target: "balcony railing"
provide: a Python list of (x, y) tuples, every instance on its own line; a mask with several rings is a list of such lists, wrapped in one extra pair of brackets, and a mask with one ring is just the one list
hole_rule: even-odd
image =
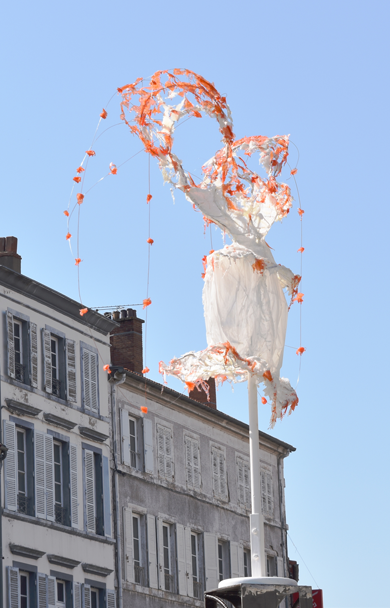
[(55, 522), (60, 524), (67, 525), (67, 509), (59, 504), (55, 504)]
[(146, 586), (145, 577), (145, 571), (144, 567), (134, 564), (134, 577), (135, 583), (144, 586)]
[(25, 382), (25, 367), (23, 364), (19, 363), (15, 363), (15, 379), (23, 383)]
[(61, 381), (53, 378), (52, 381), (52, 394), (58, 397), (61, 397)]
[(166, 573), (164, 574), (164, 578), (165, 590), (167, 591), (174, 592), (174, 576), (171, 574)]
[(202, 582), (193, 580), (193, 592), (194, 598), (199, 599), (203, 599), (203, 586)]
[(22, 494), (18, 494), (17, 498), (18, 508), (18, 512), (23, 513), (29, 515), (31, 514), (32, 498), (24, 495)]

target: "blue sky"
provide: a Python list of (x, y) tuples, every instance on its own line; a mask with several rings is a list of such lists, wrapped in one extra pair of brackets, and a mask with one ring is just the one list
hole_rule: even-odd
[[(184, 66), (212, 80), (231, 106), (236, 136), (288, 134), (300, 150), (298, 181), (304, 211), (303, 344), (306, 348), (297, 389), (301, 400), (297, 410), (270, 433), (298, 448), (286, 461), (287, 516), (292, 539), (324, 594), (326, 608), (386, 608), (390, 601), (382, 586), (360, 587), (361, 580), (382, 581), (387, 578), (389, 535), (388, 519), (389, 485), (387, 448), (389, 419), (387, 380), (389, 333), (388, 311), (389, 203), (387, 176), (389, 129), (388, 38), (389, 4), (385, 2), (253, 2), (103, 2), (23, 2), (3, 5), (1, 32), (2, 73), (1, 130), (2, 235), (18, 236), (23, 273), (77, 299), (77, 272), (65, 240), (66, 228), (64, 217), (74, 173), (90, 143), (101, 111), (117, 87), (158, 70)], [(210, 250), (210, 230), (204, 236), (202, 221), (179, 192), (174, 205), (168, 187), (164, 186), (158, 169), (152, 162), (152, 248), (147, 354), (152, 379), (159, 380), (158, 362), (206, 346), (201, 294), (202, 256)], [(82, 213), (80, 232), (82, 297), (87, 307), (139, 303), (145, 298), (147, 261), (147, 158), (143, 152), (95, 189)], [(190, 121), (177, 132), (177, 150), (193, 173), (219, 148), (219, 132), (210, 120)], [(110, 130), (98, 142), (94, 170), (99, 178), (111, 161), (119, 165), (143, 147), (121, 126)], [(277, 261), (299, 272), (299, 218), (294, 209), (281, 225), (273, 226), (268, 239)], [(225, 387), (218, 392), (218, 409), (247, 422), (246, 386)], [(296, 386), (299, 370), (295, 350), (287, 347), (283, 372)], [(287, 345), (299, 346), (299, 312), (297, 304), (290, 314)], [(290, 557), (301, 562), (301, 583), (317, 586), (291, 543)], [(269, 410), (260, 407), (260, 429), (268, 430)], [(213, 249), (223, 245), (219, 233), (212, 231)], [(118, 100), (114, 97), (109, 112), (119, 114)], [(291, 163), (298, 157), (291, 145)]]

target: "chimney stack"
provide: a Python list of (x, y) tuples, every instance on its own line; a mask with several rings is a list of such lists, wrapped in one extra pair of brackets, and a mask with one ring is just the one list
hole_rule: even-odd
[(4, 266), (20, 274), (21, 274), (21, 256), (17, 252), (17, 237), (0, 237), (0, 265)]
[(216, 396), (216, 386), (214, 378), (209, 378), (206, 382), (209, 386), (209, 393), (210, 401), (207, 400), (207, 395), (205, 391), (200, 387), (200, 391), (196, 388), (188, 393), (190, 398), (208, 406), (213, 409), (217, 409)]
[(122, 367), (134, 372), (141, 374), (143, 367), (143, 350), (142, 327), (144, 320), (137, 318), (137, 312), (130, 308), (119, 311), (114, 311), (113, 315), (113, 319), (121, 324), (112, 331), (110, 336), (111, 344), (111, 360), (113, 365)]

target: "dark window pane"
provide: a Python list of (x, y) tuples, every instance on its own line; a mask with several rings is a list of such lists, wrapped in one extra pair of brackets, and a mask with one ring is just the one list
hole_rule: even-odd
[(55, 463), (59, 463), (61, 462), (60, 451), (60, 445), (58, 444), (54, 444), (54, 461)]
[(24, 494), (25, 492), (25, 475), (23, 472), (19, 472), (18, 475), (18, 491), (20, 494)]
[(98, 608), (97, 596), (97, 592), (95, 591), (91, 591), (91, 608)]
[(57, 600), (61, 602), (65, 601), (64, 600), (64, 583), (60, 582), (57, 582)]
[(139, 522), (138, 518), (134, 517), (133, 518), (133, 536), (135, 539), (139, 539)]
[(61, 486), (58, 484), (56, 484), (55, 487), (55, 502), (58, 504), (62, 504), (61, 490)]
[(130, 435), (133, 436), (135, 435), (135, 424), (134, 420), (130, 420), (129, 423), (130, 421)]
[(18, 451), (18, 471), (23, 472), (25, 471), (25, 465), (24, 452), (20, 451)]
[(24, 433), (18, 431), (17, 434), (17, 444), (18, 450), (23, 451), (24, 451)]
[(20, 608), (27, 608), (27, 597), (25, 596), (21, 596), (20, 601)]
[(20, 591), (21, 595), (27, 596), (27, 576), (23, 575), (21, 575), (20, 578)]
[(15, 323), (14, 326), (14, 335), (15, 339), (16, 337), (20, 337), (20, 325), (17, 323)]
[(140, 561), (139, 540), (138, 542), (138, 539), (134, 539), (134, 560), (138, 562)]
[(55, 464), (54, 468), (55, 476), (55, 481), (56, 483), (60, 483), (61, 481), (61, 468), (59, 464)]

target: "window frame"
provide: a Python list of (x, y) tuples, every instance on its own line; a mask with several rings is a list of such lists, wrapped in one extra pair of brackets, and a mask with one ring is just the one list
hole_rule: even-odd
[[(229, 542), (223, 539), (219, 538), (217, 540), (217, 573), (219, 582), (228, 578), (230, 578), (230, 551)], [(221, 571), (221, 567), (222, 565), (222, 573)]]
[(244, 577), (250, 577), (251, 575), (251, 550), (245, 547), (243, 549), (243, 559)]
[[(6, 331), (5, 332), (7, 345), (6, 360), (6, 372), (11, 381), (17, 383), (21, 384), (29, 389), (38, 387), (38, 347), (37, 324), (30, 321), (30, 317), (21, 312), (8, 307), (5, 312)], [(17, 323), (21, 329), (20, 343), (22, 351), (23, 363), (23, 379), (17, 378), (16, 369), (16, 361), (14, 345), (14, 323)], [(10, 336), (10, 321), (12, 318), (12, 336)], [(9, 368), (12, 366), (11, 359), (13, 359), (13, 371)]]
[[(19, 608), (30, 608), (30, 573), (26, 571), (19, 569)], [(22, 606), (22, 580), (21, 582), (22, 577), (26, 577), (26, 597), (26, 602), (25, 606)]]

